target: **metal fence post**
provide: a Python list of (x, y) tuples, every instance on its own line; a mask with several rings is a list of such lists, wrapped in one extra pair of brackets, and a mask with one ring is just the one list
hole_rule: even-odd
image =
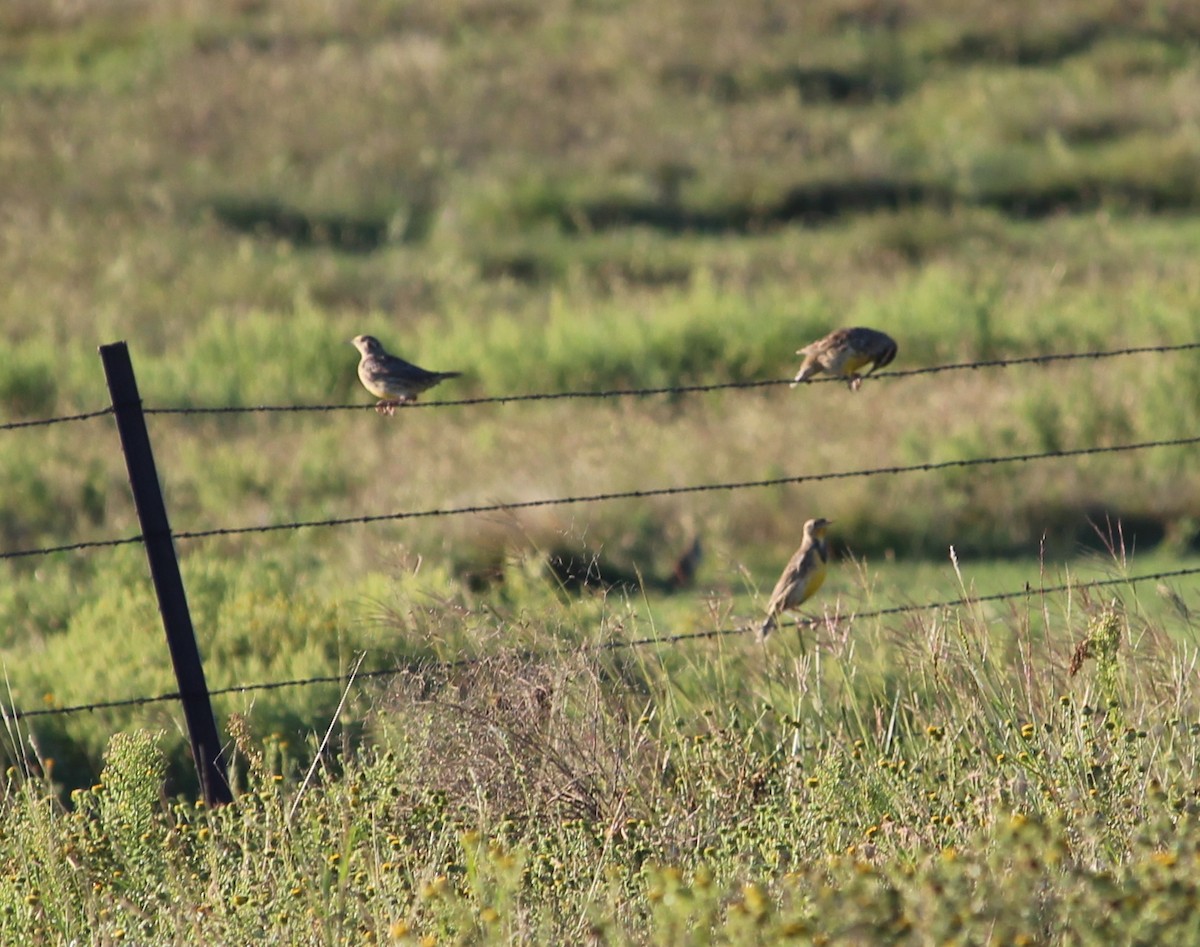
[(186, 720), (192, 753), (206, 804), (214, 805), (232, 802), (232, 794), (174, 546), (134, 373), (126, 344), (119, 342), (99, 347), (142, 534)]

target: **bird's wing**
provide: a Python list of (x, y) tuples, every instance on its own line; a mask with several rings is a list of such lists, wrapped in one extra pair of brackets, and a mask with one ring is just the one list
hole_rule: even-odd
[(811, 353), (815, 357), (822, 357), (835, 350), (841, 345), (843, 340), (831, 335), (813, 343), (809, 348)]
[(780, 577), (773, 591), (768, 607), (768, 612), (772, 613), (781, 610), (786, 607), (786, 603), (792, 592), (812, 568), (812, 545), (807, 543), (799, 548), (788, 563)]
[(413, 381), (421, 381), (440, 377), (439, 373), (432, 372), (396, 356), (388, 355), (383, 367), (391, 374)]
[(399, 371), (409, 371), (415, 369), (419, 370), (417, 366), (397, 356), (389, 353), (380, 357), (384, 367), (390, 370)]

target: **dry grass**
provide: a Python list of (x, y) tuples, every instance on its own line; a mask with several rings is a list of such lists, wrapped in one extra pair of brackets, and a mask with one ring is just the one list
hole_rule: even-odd
[(624, 689), (629, 685), (581, 654), (565, 654), (553, 662), (501, 654), (448, 672), (438, 680), (422, 674), (396, 684), (380, 708), (378, 740), (401, 755), (416, 776), (411, 788), (419, 794), (441, 793), (453, 809), (483, 803), (489, 821), (518, 813), (530, 821), (582, 819), (616, 828), (635, 813), (645, 813), (650, 802), (648, 790), (654, 767), (647, 739), (636, 732), (636, 721), (628, 718)]

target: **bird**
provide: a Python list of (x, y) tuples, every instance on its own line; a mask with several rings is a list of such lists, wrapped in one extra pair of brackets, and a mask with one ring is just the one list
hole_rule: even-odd
[(675, 561), (672, 570), (672, 575), (668, 582), (669, 586), (676, 590), (682, 590), (694, 586), (696, 573), (703, 556), (703, 549), (699, 535), (696, 535)]
[(358, 368), (358, 377), (365, 388), (373, 395), (381, 399), (375, 408), (378, 413), (391, 415), (399, 404), (415, 401), (419, 394), (444, 380), (461, 376), (461, 371), (439, 372), (429, 371), (388, 353), (378, 339), (369, 335), (359, 335), (350, 341), (358, 350), (361, 356)]
[(897, 343), (888, 334), (869, 328), (855, 327), (835, 330), (823, 338), (797, 350), (797, 354), (806, 356), (790, 387), (794, 387), (822, 371), (848, 379), (850, 390), (857, 391), (861, 385), (862, 377), (856, 372), (868, 364), (872, 366), (866, 375), (887, 365), (894, 359), (898, 349)]
[(797, 608), (817, 591), (825, 579), (829, 550), (826, 532), (832, 521), (823, 518), (809, 519), (804, 525), (801, 545), (788, 562), (773, 591), (767, 609), (767, 617), (758, 630), (758, 641), (764, 642), (774, 627), (781, 612)]

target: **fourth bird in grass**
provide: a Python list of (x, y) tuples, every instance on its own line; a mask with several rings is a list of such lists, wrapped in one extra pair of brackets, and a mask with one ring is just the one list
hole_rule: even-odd
[(829, 553), (826, 531), (832, 521), (821, 518), (808, 520), (804, 525), (804, 535), (800, 546), (787, 564), (774, 589), (767, 608), (767, 615), (758, 632), (759, 642), (765, 641), (777, 622), (780, 612), (797, 608), (819, 589), (825, 578)]
[(381, 399), (376, 406), (377, 413), (392, 415), (398, 405), (415, 401), (420, 393), (447, 379), (459, 377), (461, 372), (441, 372), (429, 371), (388, 353), (377, 338), (367, 335), (358, 335), (351, 342), (360, 351), (361, 358), (358, 367), (358, 376), (364, 387), (374, 396)]
[(856, 392), (861, 385), (862, 378), (857, 371), (867, 365), (871, 366), (866, 375), (889, 364), (897, 353), (897, 342), (885, 333), (870, 328), (856, 327), (836, 330), (823, 338), (800, 349), (795, 353), (806, 356), (791, 386), (795, 387), (815, 375), (824, 372), (847, 379), (850, 388)]

